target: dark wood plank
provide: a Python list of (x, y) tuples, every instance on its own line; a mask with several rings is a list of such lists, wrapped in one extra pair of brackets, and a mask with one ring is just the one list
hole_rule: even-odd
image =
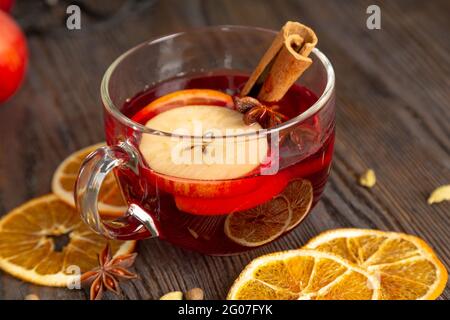
[[(49, 184), (53, 171), (62, 159), (74, 150), (104, 139), (101, 124), (102, 112), (99, 97), (100, 80), (107, 66), (123, 51), (152, 37), (198, 26), (222, 24), (242, 24), (277, 29), (287, 20), (299, 20), (313, 26), (319, 37), (319, 47), (332, 59), (337, 75), (337, 137), (333, 171), (322, 200), (303, 224), (288, 236), (268, 246), (234, 257), (210, 257), (184, 251), (157, 240), (141, 241), (136, 268), (142, 279), (122, 284), (125, 299), (154, 299), (171, 290), (184, 290), (196, 286), (202, 287), (209, 299), (223, 299), (233, 280), (250, 260), (264, 253), (298, 247), (320, 231), (340, 227), (364, 227), (408, 232), (426, 239), (435, 249), (448, 269), (450, 265), (450, 204), (444, 203), (430, 207), (426, 203), (427, 196), (435, 187), (450, 182), (450, 90), (450, 43), (448, 36), (450, 2), (443, 0), (427, 1), (411, 0), (379, 1), (382, 11), (382, 30), (370, 31), (365, 27), (366, 7), (374, 1), (290, 0), (283, 1), (231, 0), (201, 1), (168, 0), (164, 1), (133, 1), (110, 20), (87, 15), (81, 31), (68, 32), (47, 10), (39, 23), (33, 22), (35, 15), (26, 14), (34, 1), (20, 1), (14, 12), (27, 31), (31, 57), (27, 80), (20, 92), (0, 110), (0, 215), (5, 213), (29, 198), (49, 192)], [(36, 293), (43, 299), (86, 299), (85, 292), (32, 286), (0, 272), (0, 299), (20, 299), (29, 293)], [(379, 181), (375, 188), (367, 190), (356, 184), (356, 177), (368, 167), (375, 168)], [(449, 300), (450, 292), (448, 285), (442, 297)], [(109, 294), (105, 298), (115, 299), (119, 298)]]

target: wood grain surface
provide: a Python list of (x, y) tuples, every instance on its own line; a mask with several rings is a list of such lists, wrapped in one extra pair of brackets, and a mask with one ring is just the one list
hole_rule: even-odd
[[(298, 247), (323, 230), (341, 227), (358, 227), (407, 232), (424, 238), (436, 251), (446, 266), (450, 268), (450, 202), (428, 206), (426, 200), (430, 192), (440, 185), (450, 183), (450, 39), (449, 1), (397, 0), (393, 1), (281, 0), (227, 0), (202, 1), (198, 0), (130, 1), (121, 8), (119, 1), (99, 1), (114, 7), (115, 14), (98, 12), (95, 8), (85, 8), (81, 31), (68, 31), (64, 26), (64, 10), (44, 6), (44, 1), (18, 1), (14, 13), (26, 31), (31, 56), (27, 79), (20, 91), (14, 98), (0, 108), (0, 216), (29, 199), (50, 192), (50, 177), (60, 161), (73, 151), (104, 139), (99, 91), (101, 77), (108, 66), (121, 52), (150, 38), (198, 26), (224, 24), (242, 24), (277, 29), (287, 20), (302, 21), (315, 29), (319, 38), (319, 48), (329, 56), (337, 75), (337, 136), (332, 173), (322, 200), (303, 224), (287, 236), (265, 247), (233, 257), (210, 257), (182, 250), (157, 240), (140, 241), (136, 269), (141, 279), (122, 283), (123, 297), (107, 294), (106, 299), (155, 299), (170, 291), (202, 287), (208, 300), (224, 298), (233, 280), (250, 260), (265, 253)], [(0, 299), (22, 299), (26, 294), (35, 293), (42, 299), (87, 299), (87, 293), (82, 291), (41, 287), (28, 284), (0, 272)], [(370, 31), (366, 27), (366, 6), (376, 3), (381, 6), (383, 29)], [(374, 168), (378, 178), (377, 186), (369, 190), (357, 185), (357, 176), (368, 168)], [(448, 285), (441, 298), (450, 299), (450, 289)]]

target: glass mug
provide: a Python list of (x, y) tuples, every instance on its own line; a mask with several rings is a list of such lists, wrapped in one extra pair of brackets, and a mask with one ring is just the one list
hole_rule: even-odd
[[(315, 48), (310, 55), (313, 63), (294, 86), (299, 90), (290, 102), (294, 110), (303, 104), (304, 112), (275, 127), (250, 132), (213, 136), (214, 142), (234, 143), (245, 141), (246, 145), (253, 141), (269, 155), (269, 161), (242, 177), (212, 176), (202, 179), (206, 169), (201, 166), (195, 178), (166, 174), (153, 165), (163, 145), (184, 141), (198, 143), (204, 143), (205, 135), (189, 135), (157, 130), (133, 120), (133, 114), (156, 98), (175, 91), (198, 86), (221, 90), (231, 94), (239, 90), (275, 37), (276, 32), (260, 28), (233, 26), (216, 26), (178, 33), (143, 43), (120, 56), (107, 70), (101, 83), (101, 95), (104, 107), (104, 121), (107, 146), (98, 149), (88, 156), (81, 167), (75, 189), (76, 205), (84, 221), (96, 232), (110, 239), (140, 239), (158, 237), (180, 247), (211, 255), (227, 255), (245, 251), (270, 242), (286, 234), (301, 222), (318, 201), (329, 175), (334, 144), (335, 110), (334, 96), (335, 78), (333, 68), (326, 56)], [(112, 171), (129, 206), (124, 216), (113, 221), (102, 220), (97, 208), (98, 196), (103, 179)], [(229, 163), (213, 164), (219, 173), (230, 172)], [(144, 140), (150, 149), (143, 150)]]

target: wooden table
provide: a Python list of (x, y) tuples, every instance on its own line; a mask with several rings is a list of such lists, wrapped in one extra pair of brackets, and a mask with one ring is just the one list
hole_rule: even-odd
[[(43, 10), (41, 15), (33, 15), (43, 7), (36, 1), (19, 1), (14, 13), (26, 30), (31, 57), (27, 80), (18, 94), (0, 109), (0, 214), (4, 214), (28, 199), (48, 192), (52, 173), (62, 159), (75, 150), (103, 139), (102, 112), (99, 96), (100, 80), (107, 67), (120, 53), (149, 38), (198, 26), (222, 24), (244, 24), (277, 29), (287, 20), (298, 20), (312, 26), (318, 34), (320, 49), (330, 57), (337, 73), (337, 136), (332, 174), (322, 199), (304, 223), (285, 238), (265, 247), (233, 257), (210, 257), (178, 249), (156, 239), (140, 242), (136, 270), (142, 279), (123, 283), (124, 299), (154, 299), (169, 291), (201, 286), (210, 300), (224, 298), (233, 280), (250, 260), (265, 253), (298, 247), (320, 232), (331, 228), (355, 227), (402, 231), (422, 237), (434, 247), (446, 266), (450, 268), (450, 202), (429, 206), (426, 202), (429, 193), (440, 185), (450, 183), (450, 62), (449, 21), (450, 3), (444, 0), (350, 1), (317, 0), (311, 1), (191, 0), (165, 1), (133, 1), (112, 18), (92, 14), (82, 14), (82, 31), (68, 31), (60, 21), (61, 9)], [(28, 293), (36, 293), (43, 299), (85, 299), (88, 295), (83, 291), (49, 288), (30, 285), (0, 272), (0, 299), (21, 299)], [(379, 2), (382, 10), (382, 30), (366, 29), (366, 7), (374, 2)], [(357, 176), (368, 168), (374, 168), (378, 178), (377, 186), (369, 190), (358, 185)], [(450, 298), (450, 289), (448, 285), (442, 298)], [(104, 298), (117, 299), (113, 294), (107, 294)]]

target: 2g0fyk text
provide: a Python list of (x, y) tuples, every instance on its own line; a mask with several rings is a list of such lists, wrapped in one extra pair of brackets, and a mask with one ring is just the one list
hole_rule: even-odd
[(223, 305), (222, 308), (222, 314), (227, 315), (225, 314), (236, 315), (269, 315), (273, 314), (271, 309), (272, 305), (257, 305), (251, 304), (249, 305)]

